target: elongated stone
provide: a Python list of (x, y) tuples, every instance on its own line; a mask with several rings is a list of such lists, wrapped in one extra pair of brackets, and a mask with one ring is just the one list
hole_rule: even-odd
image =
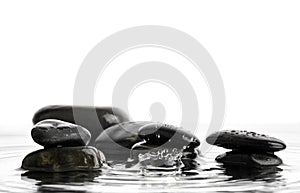
[(34, 115), (32, 120), (34, 124), (46, 119), (56, 119), (68, 122), (82, 126), (87, 129), (88, 129), (91, 135), (90, 145), (94, 145), (94, 142), (101, 132), (111, 126), (124, 122), (129, 121), (129, 118), (121, 109), (113, 107), (99, 107), (77, 106), (53, 105), (51, 106), (47, 106), (37, 111)]
[(31, 131), (31, 134), (34, 141), (40, 145), (41, 145), (47, 148), (52, 147), (63, 146), (61, 147), (74, 146), (84, 146), (88, 144), (90, 140), (91, 136), (91, 135), (88, 130), (78, 125), (77, 125), (62, 121), (53, 119), (48, 119), (40, 122), (35, 125)]
[(273, 152), (282, 150), (286, 148), (286, 146), (284, 142), (276, 138), (267, 136), (267, 135), (258, 134), (253, 132), (242, 131), (238, 130), (224, 130), (226, 131), (221, 131), (214, 133), (210, 135), (206, 138), (207, 143), (218, 146), (228, 149), (234, 149), (241, 150), (249, 152)]
[(228, 152), (220, 155), (216, 157), (216, 161), (225, 165), (232, 165), (248, 167), (258, 167), (273, 166), (277, 166), (282, 164), (282, 160), (280, 158), (273, 154), (267, 153), (246, 153), (235, 151), (231, 151), (233, 152)]
[(97, 150), (96, 148), (88, 146), (84, 146), (80, 147), (65, 147), (55, 148), (43, 149), (33, 152), (29, 154), (23, 159), (22, 164), (22, 168), (28, 170), (32, 171), (45, 172), (57, 172), (80, 171), (96, 171), (100, 169), (104, 163), (105, 159), (102, 153)]
[(146, 143), (152, 146), (158, 146), (158, 147), (163, 145), (181, 149), (193, 149), (199, 146), (200, 145), (200, 141), (196, 136), (189, 132), (184, 130), (181, 128), (170, 125), (159, 123), (148, 123), (139, 129), (138, 134), (138, 136), (146, 141)]

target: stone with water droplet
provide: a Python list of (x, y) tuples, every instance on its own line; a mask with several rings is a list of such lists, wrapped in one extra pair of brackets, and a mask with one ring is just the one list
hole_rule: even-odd
[(260, 134), (253, 132), (244, 131), (236, 130), (226, 130), (222, 131), (216, 132), (210, 135), (206, 138), (207, 143), (218, 146), (228, 149), (234, 149), (246, 151), (251, 152), (273, 152), (282, 150), (286, 148), (286, 144), (282, 141), (279, 139), (272, 137)]
[(184, 130), (183, 128), (176, 127), (171, 125), (159, 123), (148, 123), (139, 129), (138, 134), (140, 138), (144, 139), (147, 143), (148, 144), (154, 146), (163, 146), (161, 145), (176, 147), (181, 149), (184, 148), (189, 148), (193, 149), (199, 146), (200, 145), (200, 141), (196, 136), (189, 132)]
[(84, 146), (88, 144), (90, 140), (91, 136), (91, 135), (88, 130), (78, 125), (73, 124), (66, 122), (58, 120), (51, 119), (47, 119), (40, 122), (35, 125), (31, 131), (31, 134), (34, 141), (40, 145), (44, 146), (45, 148), (61, 146), (65, 147), (68, 146)]

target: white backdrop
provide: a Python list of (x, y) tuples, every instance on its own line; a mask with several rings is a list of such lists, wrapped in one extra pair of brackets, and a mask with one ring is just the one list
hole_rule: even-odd
[[(31, 125), (31, 119), (34, 112), (41, 107), (51, 104), (72, 104), (74, 83), (77, 72), (85, 56), (100, 41), (111, 34), (129, 27), (144, 25), (162, 25), (172, 27), (185, 32), (197, 39), (209, 52), (215, 61), (221, 73), (225, 85), (227, 105), (225, 125), (261, 125), (272, 124), (297, 126), (300, 121), (300, 91), (299, 87), (300, 77), (300, 24), (300, 1), (263, 1), (259, 0), (243, 1), (214, 1), (176, 1), (172, 0), (130, 1), (73, 1), (32, 1), (0, 1), (0, 83), (1, 87), (0, 114), (0, 126), (1, 132), (6, 131), (16, 133), (29, 132)], [(117, 78), (117, 74), (122, 72), (121, 64), (133, 65), (138, 61), (150, 59), (166, 59), (179, 69), (189, 78), (199, 97), (200, 117), (203, 124), (209, 123), (211, 109), (211, 103), (208, 91), (201, 76), (194, 73), (193, 69), (189, 67), (171, 54), (158, 50), (137, 50), (124, 56), (123, 60), (116, 61), (99, 82), (95, 92), (95, 105), (109, 105), (111, 91)], [(158, 100), (165, 104), (167, 112), (167, 121), (176, 124), (180, 118), (180, 105), (175, 95), (161, 85), (149, 84), (136, 89), (129, 101), (129, 107), (132, 117), (137, 120), (149, 119), (149, 106), (153, 100)]]

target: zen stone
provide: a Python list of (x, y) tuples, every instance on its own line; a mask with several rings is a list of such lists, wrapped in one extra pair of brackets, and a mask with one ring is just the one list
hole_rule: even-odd
[(249, 167), (256, 167), (273, 166), (277, 166), (282, 164), (282, 160), (280, 158), (273, 154), (263, 153), (244, 153), (232, 151), (233, 152), (228, 152), (220, 155), (216, 157), (216, 161), (224, 164), (225, 165), (233, 165)]
[(286, 148), (286, 146), (284, 142), (276, 138), (252, 132), (243, 131), (237, 130), (233, 130), (229, 131), (225, 130), (226, 131), (221, 131), (214, 133), (210, 135), (206, 138), (207, 143), (218, 146), (228, 149), (235, 149), (242, 150), (246, 152), (273, 152), (282, 150)]
[(78, 125), (77, 125), (62, 121), (53, 119), (48, 119), (40, 122), (35, 125), (31, 131), (31, 134), (34, 141), (40, 145), (41, 145), (47, 148), (52, 147), (63, 146), (61, 147), (72, 146), (84, 146), (88, 144), (91, 138), (91, 135), (88, 130)]
[(34, 124), (46, 119), (56, 119), (68, 122), (75, 124), (80, 125), (88, 129), (91, 134), (91, 139), (90, 144), (93, 145), (96, 138), (104, 130), (111, 126), (124, 122), (129, 121), (129, 118), (121, 109), (112, 107), (99, 107), (77, 106), (71, 106), (55, 105), (47, 106), (37, 111), (34, 116), (32, 120)]
[(27, 155), (23, 160), (22, 164), (22, 168), (28, 170), (32, 171), (47, 172), (57, 172), (80, 171), (95, 171), (99, 170), (102, 166), (104, 164), (105, 160), (103, 156), (96, 148), (88, 146), (83, 146), (81, 147), (65, 147), (44, 149), (33, 152)]

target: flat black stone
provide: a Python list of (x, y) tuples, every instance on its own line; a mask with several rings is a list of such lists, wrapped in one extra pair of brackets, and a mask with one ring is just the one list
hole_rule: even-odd
[(37, 111), (34, 115), (32, 120), (34, 124), (46, 119), (56, 119), (68, 122), (75, 124), (80, 125), (88, 129), (91, 134), (90, 144), (93, 145), (95, 140), (101, 132), (109, 127), (129, 120), (129, 118), (121, 109), (113, 107), (100, 107), (78, 106), (53, 105), (51, 106), (47, 106)]
[(216, 161), (225, 165), (234, 166), (253, 167), (260, 167), (273, 166), (277, 166), (282, 164), (282, 160), (280, 158), (273, 154), (265, 153), (244, 153), (232, 151), (220, 155), (216, 157)]
[(138, 132), (138, 136), (146, 141), (146, 143), (152, 146), (156, 146), (158, 147), (163, 145), (167, 147), (169, 146), (172, 147), (182, 149), (184, 148), (189, 149), (193, 149), (199, 146), (200, 144), (200, 140), (194, 135), (188, 131), (186, 131), (182, 128), (176, 127), (171, 125), (159, 123), (147, 123), (147, 124), (140, 128)]
[(210, 135), (206, 138), (207, 143), (218, 146), (228, 149), (239, 150), (241, 150), (249, 152), (273, 152), (282, 150), (286, 148), (286, 146), (284, 142), (276, 138), (264, 135), (251, 132), (236, 130), (226, 130), (222, 131), (216, 132)]
[(84, 146), (88, 144), (91, 138), (91, 135), (88, 130), (78, 125), (58, 120), (52, 119), (48, 119), (40, 122), (35, 125), (31, 131), (31, 135), (34, 141), (40, 145), (44, 146), (46, 148), (52, 147), (56, 147), (60, 146), (61, 147), (80, 146)]
[(66, 147), (43, 149), (30, 153), (23, 160), (22, 164), (22, 168), (27, 170), (41, 172), (58, 172), (81, 171), (96, 171), (100, 169), (105, 161), (105, 159), (101, 153), (96, 148), (88, 146), (84, 146), (80, 147)]

